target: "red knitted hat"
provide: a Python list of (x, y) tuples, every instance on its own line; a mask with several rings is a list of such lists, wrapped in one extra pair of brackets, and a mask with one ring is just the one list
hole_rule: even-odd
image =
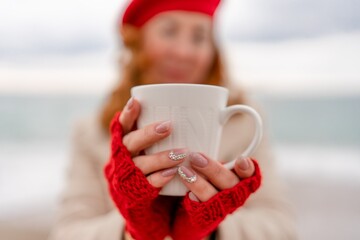
[(151, 18), (157, 14), (161, 12), (172, 10), (178, 10), (191, 11), (203, 13), (208, 15), (212, 17), (216, 9), (219, 4), (220, 0), (132, 0), (125, 11), (122, 20), (122, 24), (129, 24), (133, 25), (137, 27), (141, 27), (145, 23)]

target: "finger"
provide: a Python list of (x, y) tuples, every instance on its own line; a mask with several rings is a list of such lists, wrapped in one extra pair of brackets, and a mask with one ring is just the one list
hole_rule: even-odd
[(132, 155), (132, 156), (137, 155), (142, 150), (150, 146), (169, 135), (171, 131), (171, 125), (170, 121), (161, 122), (155, 123), (148, 125), (143, 128), (133, 131), (124, 136), (123, 141), (124, 144)]
[(178, 169), (178, 173), (180, 176), (184, 184), (200, 201), (204, 202), (208, 200), (212, 197), (216, 195), (218, 192), (212, 184), (207, 181), (202, 177), (198, 175), (192, 170), (189, 168), (184, 166), (180, 166)]
[(252, 158), (241, 158), (237, 160), (236, 161), (234, 169), (239, 178), (246, 178), (250, 177), (254, 174), (255, 170), (255, 168), (254, 164), (251, 159)]
[(141, 109), (139, 102), (132, 97), (132, 98), (129, 99), (126, 105), (121, 113), (119, 117), (120, 124), (122, 125), (123, 131), (123, 135), (125, 135), (130, 132), (134, 125), (134, 124), (140, 113), (140, 109)]
[(178, 167), (174, 167), (172, 168), (171, 168), (156, 172), (146, 177), (148, 181), (153, 187), (160, 188), (167, 184), (176, 174), (178, 170)]
[(158, 171), (162, 169), (169, 168), (173, 167), (183, 162), (187, 157), (188, 150), (186, 149), (175, 149), (173, 150), (160, 152), (152, 155), (144, 155), (138, 156), (133, 158), (134, 164), (146, 175), (153, 172)]
[(199, 202), (201, 201), (197, 198), (197, 197), (193, 192), (189, 192), (189, 197), (192, 201)]
[(230, 188), (236, 185), (239, 181), (239, 179), (234, 172), (225, 168), (222, 164), (217, 161), (211, 159), (203, 154), (194, 152), (189, 155), (189, 159), (192, 167), (198, 172), (202, 174), (217, 188), (221, 190)]

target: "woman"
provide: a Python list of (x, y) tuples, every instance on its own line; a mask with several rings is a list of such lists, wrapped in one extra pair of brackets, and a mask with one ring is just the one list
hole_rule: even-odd
[[(213, 41), (213, 15), (219, 3), (219, 0), (133, 0), (127, 8), (121, 22), (121, 34), (127, 53), (122, 62), (122, 78), (104, 106), (99, 117), (85, 120), (79, 123), (75, 130), (72, 160), (67, 183), (59, 213), (59, 218), (51, 234), (50, 239), (162, 239), (169, 237), (176, 239), (295, 239), (292, 216), (273, 166), (273, 162), (266, 138), (261, 143), (252, 159), (238, 159), (233, 171), (223, 168), (221, 164), (200, 153), (189, 153), (183, 149), (175, 149), (146, 156), (141, 153), (145, 148), (171, 135), (171, 122), (153, 123), (142, 129), (136, 129), (136, 120), (141, 110), (138, 100), (130, 98), (130, 88), (137, 85), (153, 83), (194, 83), (218, 85), (228, 87), (231, 92), (229, 104), (238, 103), (252, 105), (242, 92), (234, 90), (224, 76), (218, 50)], [(253, 126), (247, 116), (239, 115), (231, 118), (224, 128), (220, 149), (220, 159), (225, 161), (233, 159), (241, 153), (252, 137)], [(179, 171), (190, 192), (184, 197), (158, 196), (159, 189), (172, 179)], [(191, 164), (191, 168), (177, 166), (187, 157)], [(196, 182), (187, 181), (197, 175)], [(237, 139), (237, 135), (242, 137), (241, 144)], [(107, 134), (110, 126), (111, 135)], [(103, 171), (105, 165), (105, 178)], [(178, 161), (173, 161), (176, 156)]]

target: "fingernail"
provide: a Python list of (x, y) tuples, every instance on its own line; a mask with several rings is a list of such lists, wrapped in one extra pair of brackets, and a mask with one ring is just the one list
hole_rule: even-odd
[(131, 97), (126, 104), (126, 106), (127, 110), (131, 110), (132, 106), (133, 108), (134, 103), (134, 99), (135, 98)]
[(163, 177), (167, 177), (172, 176), (176, 174), (178, 170), (178, 167), (172, 167), (174, 168), (170, 168), (162, 171), (161, 174)]
[(250, 165), (249, 163), (249, 159), (248, 158), (245, 158), (238, 160), (237, 165), (238, 163), (239, 168), (242, 170), (246, 170), (248, 169)]
[(190, 191), (189, 196), (189, 197), (192, 201), (199, 202), (199, 200), (192, 191), (191, 193)]
[(188, 150), (184, 148), (182, 149), (175, 149), (171, 151), (170, 151), (168, 156), (171, 160), (175, 161), (179, 161), (186, 158), (187, 156), (187, 154)]
[(170, 123), (171, 125), (170, 121), (165, 121), (156, 126), (155, 131), (160, 134), (167, 133), (165, 132), (169, 131), (170, 127)]
[(190, 160), (192, 164), (198, 167), (201, 167), (202, 168), (208, 165), (208, 161), (205, 157), (198, 153), (194, 153), (196, 152), (192, 153), (191, 153), (189, 157), (190, 157)]
[(186, 167), (184, 166), (180, 166), (178, 169), (178, 173), (180, 176), (182, 178), (188, 182), (191, 183), (195, 182), (197, 179), (197, 177), (195, 173)]

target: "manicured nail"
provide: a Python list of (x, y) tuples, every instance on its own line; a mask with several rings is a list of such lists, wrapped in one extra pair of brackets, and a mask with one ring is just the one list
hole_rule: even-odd
[(190, 191), (189, 196), (189, 197), (192, 201), (199, 202), (199, 200), (192, 191), (191, 193)]
[(207, 166), (208, 164), (208, 160), (203, 156), (199, 153), (193, 152), (195, 153), (191, 153), (189, 157), (192, 164), (198, 167), (201, 167), (202, 168)]
[(135, 98), (131, 97), (126, 104), (126, 108), (127, 110), (131, 110), (134, 104), (134, 99)]
[(239, 160), (238, 159), (237, 163), (240, 169), (245, 171), (246, 170), (250, 167), (249, 160), (249, 158), (244, 158)]
[(165, 132), (169, 131), (171, 123), (169, 122), (171, 121), (165, 121), (161, 123), (156, 126), (155, 131), (160, 134), (167, 133)]
[(162, 171), (161, 174), (163, 177), (167, 177), (172, 176), (176, 174), (178, 170), (178, 167), (172, 167), (174, 168), (170, 168)]
[(174, 161), (179, 161), (186, 158), (187, 156), (188, 150), (184, 148), (182, 149), (175, 149), (170, 151), (168, 155), (169, 158)]
[(197, 177), (195, 173), (188, 168), (184, 166), (180, 166), (178, 169), (178, 173), (180, 176), (182, 178), (188, 182), (190, 183), (194, 183), (197, 179)]

